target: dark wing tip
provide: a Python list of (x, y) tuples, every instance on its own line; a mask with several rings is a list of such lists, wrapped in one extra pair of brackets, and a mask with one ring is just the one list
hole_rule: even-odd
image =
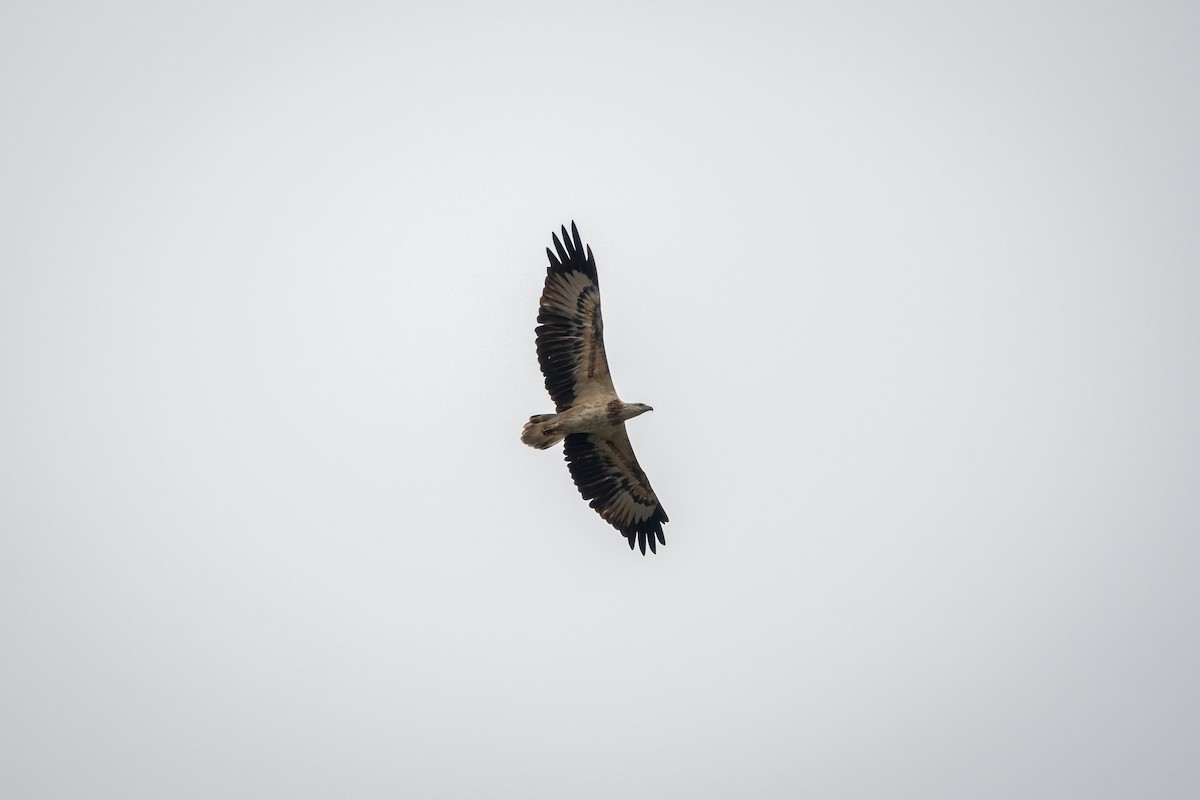
[(551, 259), (551, 272), (578, 271), (584, 273), (588, 278), (597, 283), (595, 258), (589, 245), (584, 245), (576, 224), (572, 219), (570, 230), (564, 225), (560, 227), (561, 236), (557, 233), (552, 233), (552, 239), (557, 258), (554, 258), (551, 250), (547, 247), (547, 252)]
[[(571, 259), (571, 256), (560, 240), (557, 234), (552, 234), (553, 243), (558, 255), (560, 263), (565, 267)], [(565, 235), (565, 228), (564, 231), (564, 239)]]
[(573, 258), (576, 256), (577, 248), (574, 241), (568, 232), (565, 226), (561, 226), (562, 241), (565, 245), (567, 253)]
[(577, 229), (575, 222), (572, 219), (571, 226), (572, 237), (574, 245), (574, 249), (579, 252), (583, 252), (583, 246), (580, 235)]
[(619, 529), (629, 542), (630, 548), (634, 550), (635, 544), (640, 548), (642, 555), (646, 554), (647, 544), (651, 553), (657, 553), (656, 544), (666, 545), (662, 523), (668, 520), (660, 504), (652, 517), (639, 521), (630, 527)]
[(633, 549), (635, 537), (643, 557), (646, 553), (647, 543), (651, 553), (656, 554), (656, 543), (665, 545), (665, 538), (661, 526), (653, 528), (630, 531), (627, 535), (629, 539), (631, 549)]

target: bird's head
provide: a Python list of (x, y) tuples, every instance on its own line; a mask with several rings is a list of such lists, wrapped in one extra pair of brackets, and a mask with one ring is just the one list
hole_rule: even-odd
[(647, 404), (637, 403), (633, 403), (626, 407), (629, 419), (653, 410), (653, 408)]

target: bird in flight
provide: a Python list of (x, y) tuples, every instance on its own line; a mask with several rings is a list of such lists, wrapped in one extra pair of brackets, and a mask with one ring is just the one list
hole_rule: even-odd
[(554, 251), (546, 250), (550, 262), (539, 307), (536, 348), (547, 391), (556, 405), (556, 413), (531, 416), (520, 437), (528, 446), (544, 450), (565, 439), (564, 455), (576, 486), (592, 508), (626, 537), (631, 549), (638, 544), (644, 556), (648, 542), (651, 552), (656, 552), (656, 543), (666, 544), (662, 526), (669, 519), (636, 459), (626, 431), (625, 421), (654, 409), (645, 404), (624, 402), (616, 395), (605, 354), (596, 263), (589, 245), (585, 250), (574, 221), (569, 235), (564, 225), (561, 239), (553, 233)]

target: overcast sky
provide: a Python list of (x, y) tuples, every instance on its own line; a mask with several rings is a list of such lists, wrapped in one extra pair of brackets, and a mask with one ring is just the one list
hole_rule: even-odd
[[(1096, 2), (643, 4), (12, 2), (0, 6), (0, 789), (5, 798), (1180, 798), (1200, 795), (1200, 57), (1197, 4)], [(526, 417), (549, 410), (532, 338), (550, 232), (574, 219), (597, 255), (611, 368), (621, 397), (657, 410), (628, 424), (632, 442), (671, 519), (658, 555), (642, 557), (581, 501), (558, 451), (534, 452), (517, 439)]]

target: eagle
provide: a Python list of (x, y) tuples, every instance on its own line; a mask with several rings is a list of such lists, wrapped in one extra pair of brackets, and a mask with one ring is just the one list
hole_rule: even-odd
[(554, 251), (546, 247), (549, 264), (539, 306), (536, 349), (547, 390), (558, 413), (533, 415), (524, 426), (520, 438), (528, 446), (544, 450), (564, 440), (564, 455), (574, 482), (591, 507), (626, 537), (632, 550), (637, 543), (644, 557), (647, 545), (656, 553), (656, 543), (666, 545), (662, 526), (669, 518), (637, 461), (624, 422), (654, 409), (642, 403), (624, 403), (615, 391), (605, 353), (596, 264), (590, 246), (585, 248), (573, 220), (570, 235), (563, 225), (561, 239), (552, 233)]

